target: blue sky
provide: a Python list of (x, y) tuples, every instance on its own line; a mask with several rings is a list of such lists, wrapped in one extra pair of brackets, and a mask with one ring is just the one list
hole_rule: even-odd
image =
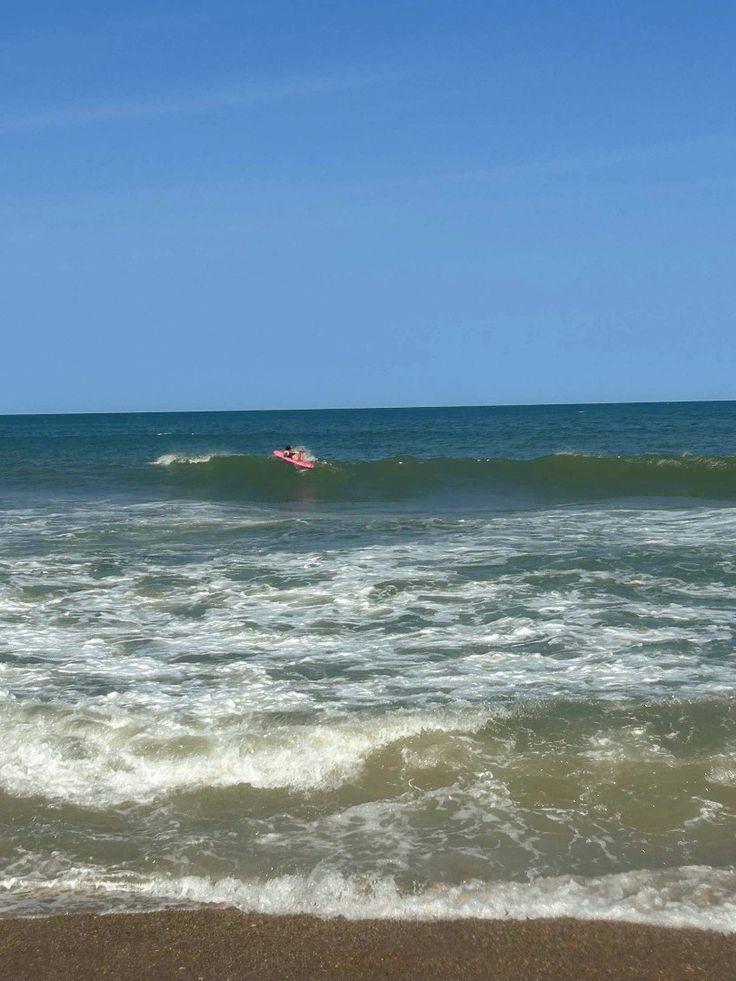
[(736, 398), (736, 128), (734, 123), (736, 4), (708, 2), (386, 0), (76, 3), (5, 1), (0, 42), (0, 313), (3, 337), (0, 412), (143, 410)]

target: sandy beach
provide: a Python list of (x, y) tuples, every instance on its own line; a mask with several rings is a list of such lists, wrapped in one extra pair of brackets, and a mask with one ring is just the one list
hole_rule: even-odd
[(274, 916), (245, 914), (229, 909), (96, 916), (86, 914), (0, 921), (0, 978), (9, 981), (103, 978), (128, 979), (198, 979), (204, 981), (235, 979), (319, 979), (440, 978), (548, 981), (614, 979), (664, 981), (732, 979), (736, 974), (736, 938), (716, 932), (565, 919), (526, 921), (489, 921), (473, 920), (437, 922), (325, 920), (308, 916)]

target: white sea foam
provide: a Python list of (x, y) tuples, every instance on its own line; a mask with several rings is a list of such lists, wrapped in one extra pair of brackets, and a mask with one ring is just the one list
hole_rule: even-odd
[(263, 880), (211, 879), (194, 876), (174, 877), (114, 874), (92, 867), (76, 867), (52, 879), (12, 876), (0, 879), (0, 909), (20, 913), (41, 903), (47, 912), (55, 904), (68, 909), (70, 901), (102, 910), (182, 904), (192, 906), (214, 904), (235, 907), (244, 911), (277, 914), (307, 913), (326, 918), (332, 917), (428, 920), (473, 918), (496, 919), (528, 919), (566, 916), (591, 920), (610, 920), (682, 927), (699, 927), (729, 933), (736, 932), (736, 871), (705, 866), (686, 866), (664, 870), (638, 870), (592, 878), (573, 876), (541, 877), (528, 883), (471, 881), (457, 886), (438, 883), (407, 894), (389, 877), (355, 877), (317, 870), (310, 875), (286, 875)]
[[(569, 512), (440, 523), (415, 540), (323, 549), (293, 548), (303, 518), (200, 505), (130, 507), (113, 517), (92, 510), (62, 515), (25, 514), (11, 526), (19, 543), (68, 534), (63, 550), (42, 554), (26, 545), (6, 566), (0, 589), (1, 642), (8, 656), (0, 664), (0, 682), (9, 695), (56, 705), (59, 715), (40, 721), (39, 742), (54, 749), (54, 725), (64, 729), (68, 717), (100, 712), (103, 729), (115, 713), (136, 732), (142, 717), (157, 724), (206, 725), (216, 739), (232, 720), (260, 712), (338, 713), (358, 708), (380, 713), (397, 706), (423, 712), (444, 704), (498, 705), (524, 698), (727, 695), (732, 689), (732, 668), (727, 656), (736, 619), (727, 573), (734, 520), (719, 511), (693, 516), (686, 512), (581, 514)], [(688, 545), (710, 550), (707, 589), (696, 593), (687, 581), (647, 571), (632, 575), (614, 565), (604, 571), (578, 567), (578, 539), (604, 538), (606, 548), (616, 548), (624, 526), (627, 550)], [(269, 547), (243, 545), (242, 535), (289, 522), (291, 535)], [(214, 537), (205, 549), (194, 548), (188, 535), (211, 531)], [(532, 544), (544, 569), (543, 580), (524, 558)], [(244, 771), (234, 756), (223, 768), (230, 775)], [(159, 774), (165, 788), (187, 782)], [(144, 548), (155, 532), (156, 547)]]
[[(699, 871), (628, 873), (599, 879), (538, 878), (526, 886), (501, 881), (528, 873), (628, 869), (646, 854), (652, 865), (680, 864), (695, 855), (728, 854), (734, 823), (726, 796), (734, 782), (732, 732), (716, 730), (698, 753), (645, 714), (622, 720), (620, 707), (678, 700), (676, 727), (699, 721), (691, 704), (732, 696), (736, 517), (727, 511), (558, 511), (457, 519), (296, 513), (188, 502), (18, 510), (0, 517), (0, 786), (35, 813), (39, 798), (74, 805), (75, 820), (98, 829), (100, 811), (126, 812), (130, 848), (193, 869), (192, 879), (127, 877), (119, 868), (79, 871), (88, 853), (73, 854), (64, 872), (36, 885), (41, 892), (101, 896), (121, 889), (123, 906), (136, 895), (161, 903), (215, 901), (281, 911), (310, 909), (324, 915), (503, 915), (507, 903), (522, 915), (603, 915), (721, 926), (732, 913), (731, 883), (715, 872), (713, 893)], [(664, 814), (682, 765), (688, 769), (671, 823), (656, 827), (637, 810), (638, 772), (651, 775), (647, 793)], [(207, 807), (210, 788), (239, 788), (225, 795), (236, 813), (186, 832), (187, 802)], [(316, 869), (312, 876), (255, 880), (262, 867)], [(412, 896), (399, 891), (390, 875), (438, 884)], [(13, 896), (32, 896), (35, 878), (26, 871), (14, 878)], [(238, 871), (232, 880), (209, 881), (207, 859)], [(47, 832), (30, 821), (18, 840), (23, 848)], [(455, 888), (455, 857), (474, 883)], [(160, 819), (178, 830), (164, 849)], [(252, 847), (261, 864), (238, 865)]]
[(216, 453), (194, 455), (177, 453), (167, 453), (162, 455), (152, 462), (154, 465), (163, 466), (169, 466), (173, 464), (192, 464), (207, 463), (216, 456), (226, 456), (231, 454), (214, 454)]
[(476, 712), (448, 712), (400, 714), (366, 720), (336, 720), (331, 724), (301, 725), (242, 725), (218, 730), (211, 726), (193, 727), (172, 717), (116, 712), (116, 700), (109, 702), (110, 712), (85, 713), (27, 708), (11, 699), (0, 705), (0, 743), (4, 749), (0, 764), (0, 787), (15, 796), (44, 796), (93, 807), (108, 806), (127, 801), (148, 802), (167, 794), (196, 788), (247, 785), (257, 788), (288, 788), (299, 791), (333, 788), (356, 778), (369, 756), (386, 745), (427, 732), (474, 732), (484, 724), (488, 714)]

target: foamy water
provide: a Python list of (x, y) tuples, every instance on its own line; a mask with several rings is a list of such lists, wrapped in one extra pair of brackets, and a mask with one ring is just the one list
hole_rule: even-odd
[[(117, 495), (84, 476), (73, 494), (7, 499), (0, 515), (0, 912), (32, 913), (71, 909), (132, 909), (216, 903), (272, 912), (310, 911), (320, 915), (433, 917), (574, 915), (733, 929), (736, 898), (736, 703), (733, 697), (733, 653), (736, 618), (736, 512), (718, 502), (627, 499), (513, 504), (443, 487), (441, 501), (419, 504), (374, 497), (390, 470), (374, 471), (370, 501), (330, 503), (329, 482), (310, 500), (310, 477), (265, 459), (279, 502), (221, 499), (248, 459), (212, 439), (213, 450), (175, 449), (156, 455), (145, 445)], [(173, 426), (159, 424), (152, 438), (172, 438)]]

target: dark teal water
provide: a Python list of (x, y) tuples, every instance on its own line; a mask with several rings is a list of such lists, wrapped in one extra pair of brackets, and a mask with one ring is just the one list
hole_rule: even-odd
[[(736, 493), (736, 402), (622, 405), (218, 413), (197, 413), (3, 417), (0, 421), (0, 492), (8, 501), (25, 494), (38, 498), (60, 495), (88, 499), (113, 494), (140, 500), (178, 497), (282, 503), (309, 500), (334, 504), (375, 500), (412, 502), (430, 498), (450, 498), (450, 507), (480, 503), (522, 507), (546, 501), (648, 496), (732, 499)], [(286, 443), (307, 447), (322, 463), (306, 482), (268, 455)]]
[[(249, 909), (357, 916), (598, 916), (733, 929), (736, 925), (736, 657), (736, 403), (674, 404), (0, 418), (0, 912), (17, 913), (225, 902)], [(286, 443), (307, 448), (318, 463), (302, 474), (270, 455)]]

